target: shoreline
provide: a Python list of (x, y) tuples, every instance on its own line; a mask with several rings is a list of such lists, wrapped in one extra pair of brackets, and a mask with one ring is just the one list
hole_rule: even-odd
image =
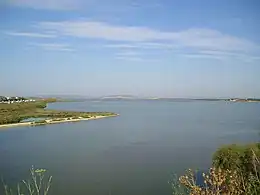
[(86, 118), (80, 117), (75, 119), (65, 118), (60, 118), (46, 119), (44, 123), (40, 123), (38, 124), (34, 122), (24, 122), (18, 123), (4, 124), (0, 125), (0, 128), (8, 128), (24, 126), (38, 126), (42, 125), (57, 124), (62, 123), (77, 122), (91, 120), (95, 120), (104, 118), (113, 117), (119, 116), (119, 114), (114, 114), (116, 115), (106, 116), (93, 116), (95, 117)]

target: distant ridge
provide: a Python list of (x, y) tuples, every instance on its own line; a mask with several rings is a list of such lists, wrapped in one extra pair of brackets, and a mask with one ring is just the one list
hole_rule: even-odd
[(259, 98), (209, 98), (191, 97), (187, 98), (177, 97), (165, 97), (151, 96), (143, 97), (132, 95), (122, 95), (118, 94), (120, 95), (112, 95), (98, 96), (74, 95), (39, 95), (31, 96), (29, 97), (34, 97), (34, 99), (40, 98), (55, 98), (59, 100), (79, 101), (98, 100), (149, 100), (154, 101), (158, 100), (165, 101), (229, 101), (232, 99), (237, 99), (241, 101), (245, 100), (246, 101), (260, 101)]
[(136, 96), (128, 95), (110, 95), (108, 96), (103, 96), (99, 98), (102, 99), (141, 99), (137, 97)]

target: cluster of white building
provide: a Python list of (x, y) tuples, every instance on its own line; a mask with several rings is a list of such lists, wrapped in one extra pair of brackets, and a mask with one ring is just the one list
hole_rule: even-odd
[(32, 99), (28, 99), (21, 97), (13, 97), (1, 96), (0, 99), (0, 103), (10, 104), (15, 103), (29, 102), (33, 102), (36, 100)]

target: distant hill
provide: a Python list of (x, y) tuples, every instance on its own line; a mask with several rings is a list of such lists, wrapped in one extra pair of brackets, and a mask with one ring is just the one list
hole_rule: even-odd
[[(40, 99), (51, 98), (55, 98), (59, 101), (78, 101), (97, 100), (149, 100), (172, 101), (217, 101), (230, 100), (226, 98), (183, 98), (175, 97), (177, 98), (171, 97), (156, 97), (152, 96), (144, 97), (140, 97), (132, 95), (119, 95), (121, 94), (114, 95), (99, 96), (94, 96), (74, 95), (58, 95), (52, 94), (54, 95), (38, 95), (33, 97), (32, 99)], [(255, 99), (251, 101), (260, 101)], [(252, 99), (247, 99), (250, 100)]]
[(53, 98), (51, 97), (56, 98), (71, 98), (84, 99), (89, 98), (87, 96), (79, 95), (59, 95), (55, 94), (57, 95), (53, 94), (49, 94), (51, 95), (36, 95), (36, 97), (45, 98)]
[(130, 95), (109, 95), (111, 96), (105, 96), (99, 98), (101, 99), (140, 99), (138, 97)]
[(90, 98), (87, 97), (78, 95), (38, 95), (30, 98), (35, 99), (45, 99), (54, 98), (58, 100), (56, 101), (85, 101)]

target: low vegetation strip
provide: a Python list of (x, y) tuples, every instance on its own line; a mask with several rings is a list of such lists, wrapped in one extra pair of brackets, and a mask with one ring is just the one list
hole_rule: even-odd
[(21, 103), (5, 104), (0, 104), (0, 128), (2, 124), (2, 126), (6, 126), (8, 124), (17, 124), (21, 123), (22, 120), (30, 118), (46, 118), (51, 119), (45, 122), (49, 123), (52, 121), (57, 120), (61, 121), (68, 120), (72, 118), (77, 119), (88, 119), (97, 117), (101, 117), (116, 116), (116, 114), (115, 113), (107, 112), (84, 112), (66, 111), (62, 111), (46, 109), (47, 103), (46, 101), (36, 101), (34, 102), (25, 102)]

